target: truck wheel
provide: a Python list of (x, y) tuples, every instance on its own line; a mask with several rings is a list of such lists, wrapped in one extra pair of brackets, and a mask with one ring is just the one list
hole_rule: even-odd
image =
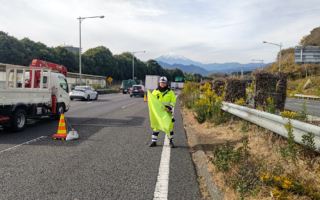
[(86, 100), (89, 101), (90, 101), (90, 95), (88, 95)]
[(25, 110), (23, 109), (17, 109), (13, 114), (11, 129), (11, 130), (15, 132), (19, 132), (23, 130), (25, 128), (27, 120), (27, 115)]
[(57, 113), (55, 119), (59, 120), (62, 113), (63, 115), (64, 112), (64, 108), (63, 104), (61, 104), (59, 103), (57, 107)]

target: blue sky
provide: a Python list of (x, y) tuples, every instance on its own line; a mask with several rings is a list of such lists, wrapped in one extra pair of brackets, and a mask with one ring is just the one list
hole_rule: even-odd
[(156, 58), (168, 52), (174, 52), (195, 61), (206, 63), (219, 63), (232, 62), (249, 63), (253, 59), (262, 59), (266, 63), (275, 61), (276, 55), (279, 50), (277, 46), (262, 43), (263, 40), (274, 43), (282, 43), (284, 48), (295, 47), (303, 36), (309, 34), (312, 29), (320, 26), (320, 7), (319, 0), (281, 0), (227, 0), (223, 1), (211, 0), (159, 0), (155, 1), (149, 0), (71, 0), (65, 1), (59, 0), (51, 1), (29, 0), (12, 0), (1, 2), (0, 13), (0, 29), (19, 39), (27, 37), (35, 41), (39, 41), (49, 46), (57, 46), (63, 43), (79, 47), (79, 23), (76, 18), (91, 16), (104, 15), (105, 19), (85, 19), (82, 23), (82, 46), (84, 50), (102, 45), (108, 47), (115, 55), (127, 51), (147, 51), (135, 55), (142, 60)]

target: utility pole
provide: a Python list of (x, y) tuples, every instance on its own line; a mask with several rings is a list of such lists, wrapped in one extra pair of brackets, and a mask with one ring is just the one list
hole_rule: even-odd
[(243, 69), (245, 68), (241, 67), (241, 80), (243, 77)]
[(132, 67), (133, 65), (132, 76), (133, 76), (132, 79), (134, 82), (134, 54), (137, 53), (144, 53), (147, 51), (139, 51), (135, 52), (132, 52)]

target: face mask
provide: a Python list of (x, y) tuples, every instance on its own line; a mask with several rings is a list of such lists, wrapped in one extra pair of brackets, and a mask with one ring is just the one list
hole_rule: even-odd
[(167, 84), (165, 87), (160, 87), (160, 86), (159, 84), (158, 90), (162, 92), (166, 91), (168, 88)]

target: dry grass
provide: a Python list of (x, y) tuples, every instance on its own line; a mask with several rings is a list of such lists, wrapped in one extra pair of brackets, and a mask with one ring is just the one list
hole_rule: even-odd
[(311, 83), (304, 89), (303, 88), (307, 81), (308, 80), (304, 78), (300, 79), (292, 80), (288, 80), (288, 93), (297, 94), (312, 95), (316, 95), (316, 88), (320, 83), (320, 77), (318, 76), (319, 77), (314, 77), (311, 79)]
[[(267, 130), (264, 130), (255, 125), (250, 125), (248, 133), (241, 134), (241, 121), (236, 121), (231, 119), (228, 123), (221, 125), (215, 127), (213, 124), (207, 124), (207, 122), (199, 125), (190, 110), (182, 109), (181, 110), (185, 127), (190, 127), (194, 128), (195, 132), (202, 147), (208, 157), (209, 166), (208, 171), (214, 175), (213, 181), (224, 194), (225, 199), (231, 200), (232, 199), (239, 199), (237, 192), (226, 185), (223, 177), (225, 173), (215, 173), (216, 167), (209, 161), (209, 157), (213, 156), (212, 151), (216, 145), (224, 144), (226, 140), (229, 140), (231, 145), (233, 145), (237, 148), (242, 145), (241, 140), (248, 139), (251, 150), (250, 152), (253, 157), (263, 159), (267, 168), (271, 168), (277, 165), (284, 166), (284, 174), (295, 174), (302, 184), (307, 185), (311, 185), (318, 191), (320, 191), (320, 171), (315, 169), (320, 169), (320, 157), (318, 156), (314, 168), (309, 168), (301, 158), (296, 166), (291, 163), (288, 164), (281, 160), (280, 156), (276, 149), (287, 144), (286, 139)], [(247, 196), (246, 199), (276, 199), (272, 194), (273, 188), (266, 186), (262, 186), (256, 198), (252, 196)], [(311, 197), (294, 195), (289, 195), (289, 199), (311, 199)]]

